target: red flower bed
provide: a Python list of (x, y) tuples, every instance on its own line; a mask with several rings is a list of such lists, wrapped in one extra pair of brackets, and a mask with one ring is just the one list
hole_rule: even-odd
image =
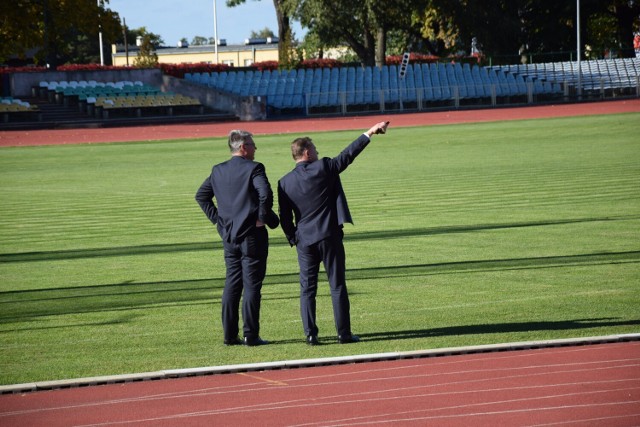
[[(110, 70), (129, 70), (136, 69), (135, 67), (117, 66), (105, 66), (97, 64), (67, 64), (56, 67), (56, 71), (87, 71)], [(50, 70), (49, 68), (41, 66), (27, 66), (23, 67), (6, 67), (0, 68), (0, 73), (7, 74), (18, 72), (45, 72)]]
[(326, 68), (339, 68), (343, 66), (343, 63), (335, 59), (326, 59), (313, 59), (303, 60), (299, 68), (305, 69)]
[(260, 62), (256, 62), (251, 65), (253, 67), (259, 71), (272, 70), (270, 71), (277, 70), (278, 68), (278, 61), (264, 61)]
[(203, 62), (201, 63), (191, 63), (171, 64), (161, 63), (160, 67), (163, 73), (177, 78), (183, 78), (186, 73), (204, 73), (220, 71), (225, 71), (232, 67), (225, 64), (212, 64)]
[(136, 69), (136, 67), (128, 66), (115, 66), (95, 64), (66, 64), (57, 67), (57, 71), (87, 71), (110, 70), (129, 70)]
[[(434, 63), (439, 61), (439, 57), (435, 56), (416, 53), (410, 53), (409, 63)], [(401, 64), (403, 57), (402, 55), (396, 55), (394, 56), (388, 56), (386, 59), (386, 65), (397, 65)]]

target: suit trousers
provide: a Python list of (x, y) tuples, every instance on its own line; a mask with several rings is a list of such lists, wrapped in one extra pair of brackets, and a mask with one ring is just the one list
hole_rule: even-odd
[(318, 335), (318, 328), (316, 322), (316, 298), (318, 282), (318, 277), (320, 262), (324, 264), (330, 287), (335, 325), (338, 335), (345, 336), (351, 335), (350, 314), (350, 305), (345, 276), (345, 252), (343, 242), (343, 233), (340, 229), (330, 237), (308, 246), (297, 246), (298, 259), (300, 270), (300, 306), (304, 332), (306, 336)]
[(266, 271), (268, 252), (268, 232), (265, 227), (256, 227), (254, 231), (249, 233), (240, 243), (224, 242), (224, 256), (226, 268), (226, 275), (225, 286), (222, 297), (222, 321), (225, 340), (233, 340), (239, 335), (239, 306), (241, 297), (243, 293), (242, 301), (243, 335), (251, 340), (259, 338), (260, 321), (261, 290)]

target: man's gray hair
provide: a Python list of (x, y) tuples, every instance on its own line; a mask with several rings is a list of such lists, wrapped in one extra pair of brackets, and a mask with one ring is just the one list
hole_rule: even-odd
[(242, 144), (248, 141), (253, 136), (250, 132), (243, 130), (232, 130), (229, 134), (228, 143), (231, 153), (235, 153), (239, 151)]

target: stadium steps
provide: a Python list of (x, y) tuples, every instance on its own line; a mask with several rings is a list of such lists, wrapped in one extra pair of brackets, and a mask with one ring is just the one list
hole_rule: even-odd
[(80, 112), (77, 105), (67, 106), (36, 97), (23, 97), (21, 99), (33, 105), (37, 105), (41, 112), (41, 120), (36, 120), (33, 116), (18, 120), (14, 120), (4, 123), (0, 121), (0, 130), (62, 129), (85, 128), (94, 128), (124, 126), (155, 125), (178, 123), (213, 122), (233, 121), (238, 119), (235, 115), (206, 108), (204, 114), (198, 114), (188, 115), (184, 114), (170, 116), (164, 115), (140, 117), (114, 118), (105, 119), (88, 116), (86, 112)]

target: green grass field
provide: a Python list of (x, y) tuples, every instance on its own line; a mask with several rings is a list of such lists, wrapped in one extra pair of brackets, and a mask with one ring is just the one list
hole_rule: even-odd
[[(262, 336), (273, 344), (259, 348), (223, 347), (219, 305), (225, 276), (219, 236), (194, 201), (194, 194), (212, 165), (229, 157), (225, 139), (12, 148), (0, 148), (0, 384), (255, 362), (638, 332), (640, 321), (640, 114), (393, 129), (373, 142), (342, 176), (356, 226), (346, 226), (347, 274), (351, 297), (353, 329), (364, 341), (354, 345), (336, 345), (328, 286), (323, 279), (317, 302), (322, 347), (305, 346), (299, 314), (296, 254), (278, 228), (272, 232), (267, 278), (263, 289)], [(274, 192), (279, 178), (293, 167), (288, 145), (296, 135), (257, 136), (257, 159), (265, 164)], [(356, 137), (359, 131), (312, 134), (321, 156), (333, 156)]]

